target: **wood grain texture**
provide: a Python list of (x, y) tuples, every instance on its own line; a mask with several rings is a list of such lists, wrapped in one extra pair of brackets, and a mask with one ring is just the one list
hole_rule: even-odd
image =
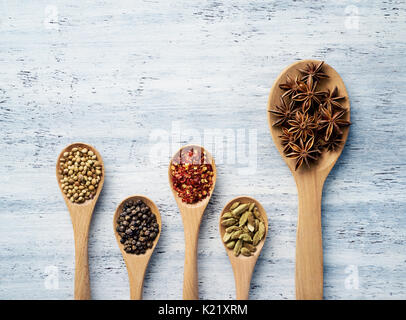
[[(191, 143), (206, 144), (188, 135), (185, 130), (195, 128), (203, 135), (204, 129), (226, 129), (236, 135), (242, 128), (246, 138), (235, 139), (235, 152), (247, 154), (248, 129), (256, 133), (256, 170), (247, 175), (238, 170), (247, 166), (243, 158), (228, 159), (219, 152), (212, 152), (217, 164), (217, 186), (203, 217), (199, 237), (199, 294), (201, 299), (234, 299), (233, 273), (219, 236), (218, 219), (224, 204), (238, 195), (247, 194), (261, 202), (268, 214), (269, 232), (251, 282), (250, 299), (295, 299), (295, 246), (298, 203), (295, 182), (272, 141), (266, 119), (266, 107), (269, 90), (280, 71), (294, 61), (309, 58), (324, 60), (336, 69), (346, 83), (351, 103), (351, 128), (345, 149), (324, 185), (322, 205), (322, 224), (324, 259), (324, 299), (406, 299), (406, 220), (405, 216), (406, 144), (404, 125), (406, 120), (405, 5), (403, 1), (232, 1), (227, 4), (217, 1), (106, 1), (99, 2), (37, 1), (33, 2), (3, 1), (0, 5), (0, 210), (0, 299), (72, 299), (74, 280), (74, 242), (70, 218), (55, 181), (55, 162), (61, 148), (75, 141), (84, 141), (94, 146), (102, 155), (106, 169), (105, 183), (93, 215), (89, 238), (89, 265), (92, 299), (129, 299), (128, 274), (111, 228), (114, 211), (124, 196), (143, 193), (156, 203), (162, 215), (162, 235), (149, 264), (144, 284), (144, 299), (182, 299), (184, 249), (182, 220), (168, 184), (167, 167), (171, 156), (179, 147), (153, 148), (157, 142), (151, 135), (159, 129), (168, 133), (168, 141), (181, 145)], [(358, 8), (359, 29), (346, 29), (349, 5)], [(48, 5), (54, 5), (58, 11), (58, 23), (44, 24)], [(57, 267), (58, 289), (48, 285), (50, 267)], [(184, 135), (171, 137), (171, 129), (179, 124)], [(152, 150), (163, 151), (156, 162), (149, 157)], [(358, 273), (358, 282), (350, 282)]]
[[(216, 182), (217, 172), (215, 162), (210, 153), (205, 150), (202, 146), (194, 145), (189, 145), (183, 146), (173, 156), (168, 167), (168, 176), (169, 184), (181, 215), (183, 224), (185, 248), (184, 258), (183, 299), (186, 300), (199, 300), (198, 264), (198, 242), (201, 222), (208, 204), (213, 194)], [(211, 164), (213, 172), (211, 190), (207, 197), (196, 203), (192, 204), (184, 203), (173, 187), (171, 169), (172, 163), (180, 164), (182, 159), (185, 157), (182, 154), (192, 150), (198, 154), (198, 160), (201, 156), (205, 163)]]
[[(113, 231), (127, 268), (130, 292), (130, 299), (135, 300), (141, 300), (143, 295), (143, 287), (144, 279), (150, 258), (154, 251), (159, 240), (162, 229), (161, 228), (162, 223), (159, 210), (152, 200), (142, 195), (134, 195), (124, 199), (117, 208), (113, 218)], [(144, 202), (155, 216), (159, 227), (159, 232), (153, 242), (153, 246), (147, 250), (145, 254), (139, 255), (127, 253), (124, 249), (124, 245), (120, 242), (121, 238), (117, 230), (117, 220), (119, 216), (123, 211), (124, 204), (130, 200), (135, 201), (140, 200)]]
[(264, 208), (262, 206), (258, 201), (251, 197), (243, 196), (239, 196), (229, 201), (223, 209), (219, 218), (219, 224), (220, 238), (223, 239), (226, 230), (226, 228), (221, 225), (223, 219), (221, 218), (225, 213), (230, 211), (230, 207), (236, 202), (243, 203), (254, 203), (265, 225), (265, 234), (262, 240), (257, 244), (255, 253), (254, 251), (251, 256), (247, 257), (241, 254), (237, 257), (235, 256), (234, 251), (226, 247), (223, 241), (223, 244), (229, 258), (233, 270), (235, 282), (235, 299), (240, 300), (248, 300), (252, 277), (256, 263), (264, 245), (268, 230), (268, 224), (267, 215)]
[[(73, 143), (63, 149), (58, 156), (56, 163), (56, 175), (57, 183), (67, 207), (69, 214), (70, 214), (73, 228), (75, 247), (75, 271), (74, 294), (74, 300), (91, 300), (90, 281), (88, 254), (89, 231), (94, 209), (103, 187), (105, 173), (104, 164), (101, 156), (97, 150), (88, 144), (82, 143)], [(73, 203), (63, 191), (61, 178), (63, 178), (61, 168), (60, 170), (61, 159), (69, 160), (64, 157), (64, 153), (78, 147), (93, 151), (101, 167), (102, 174), (93, 198), (82, 203)]]
[[(295, 279), (296, 291), (296, 299), (319, 300), (323, 298), (323, 257), (321, 212), (322, 192), (325, 181), (342, 152), (349, 133), (349, 127), (343, 128), (342, 142), (339, 148), (333, 151), (325, 152), (309, 168), (304, 164), (296, 170), (296, 161), (287, 157), (280, 139), (282, 132), (280, 127), (274, 126), (275, 118), (268, 112), (268, 123), (273, 140), (279, 152), (291, 171), (298, 189), (298, 218), (297, 222)], [(318, 65), (321, 61), (315, 60), (302, 60), (292, 64), (283, 70), (275, 81), (271, 89), (268, 101), (268, 111), (279, 105), (283, 90), (279, 88), (281, 84), (286, 82), (287, 74), (294, 79), (299, 75), (298, 69), (305, 69), (308, 64)], [(350, 121), (350, 103), (347, 90), (339, 74), (329, 64), (323, 63), (323, 72), (329, 77), (318, 83), (317, 90), (326, 92), (336, 87), (339, 94), (345, 98), (342, 105), (346, 111), (344, 118)]]

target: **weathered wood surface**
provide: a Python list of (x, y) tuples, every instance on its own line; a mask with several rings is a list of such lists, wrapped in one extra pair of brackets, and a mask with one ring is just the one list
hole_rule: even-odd
[[(252, 279), (250, 298), (255, 299), (294, 299), (294, 261), (297, 208), (297, 192), (292, 176), (272, 143), (266, 119), (266, 103), (273, 80), (285, 66), (298, 59), (312, 58), (325, 60), (340, 73), (349, 91), (353, 124), (345, 150), (327, 181), (324, 190), (322, 214), (325, 268), (324, 293), (326, 299), (406, 299), (406, 220), (405, 216), (406, 156), (405, 140), (406, 100), (405, 58), (406, 6), (404, 1), (231, 1), (123, 1), (77, 2), (48, 1), (24, 2), (10, 0), (0, 3), (0, 299), (73, 299), (74, 246), (71, 222), (54, 176), (56, 157), (65, 145), (79, 140), (94, 145), (102, 155), (106, 166), (106, 180), (92, 222), (89, 245), (91, 287), (93, 299), (129, 299), (129, 290), (126, 269), (112, 230), (112, 218), (116, 207), (123, 198), (136, 193), (145, 194), (157, 204), (162, 215), (162, 235), (147, 272), (144, 290), (144, 299), (178, 299), (182, 298), (183, 234), (181, 218), (167, 182), (167, 164), (178, 143), (199, 143), (205, 129), (217, 129), (237, 137), (234, 150), (240, 156), (223, 160), (220, 152), (213, 152), (218, 164), (218, 178), (215, 192), (207, 209), (200, 233), (199, 252), (200, 297), (206, 299), (230, 299), (235, 296), (232, 270), (218, 234), (218, 216), (229, 199), (242, 194), (253, 196), (261, 202), (268, 214), (269, 234)], [(257, 169), (244, 175), (241, 152), (251, 145)], [(169, 144), (157, 145), (154, 135), (170, 131), (181, 126), (182, 136), (174, 134)], [(49, 267), (58, 271), (59, 289), (49, 287)], [(349, 18), (358, 11), (359, 29), (352, 29)], [(162, 146), (158, 161), (151, 161), (150, 155)], [(249, 129), (255, 139), (247, 144)], [(191, 138), (193, 127), (200, 136)]]

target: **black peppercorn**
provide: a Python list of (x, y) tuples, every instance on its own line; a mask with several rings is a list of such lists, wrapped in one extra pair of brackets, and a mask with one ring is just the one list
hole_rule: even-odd
[(124, 203), (122, 211), (117, 219), (117, 227), (116, 229), (121, 238), (120, 241), (124, 246), (124, 251), (128, 253), (137, 254), (145, 254), (146, 250), (153, 248), (153, 242), (156, 238), (159, 232), (159, 224), (157, 223), (156, 216), (144, 202), (140, 200), (134, 201), (130, 200)]

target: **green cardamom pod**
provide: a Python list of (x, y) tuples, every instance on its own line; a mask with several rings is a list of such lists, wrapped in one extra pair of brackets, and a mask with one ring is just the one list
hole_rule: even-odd
[(234, 248), (234, 255), (237, 256), (240, 254), (240, 251), (242, 247), (242, 240), (238, 240), (235, 245)]
[(231, 205), (230, 209), (231, 211), (238, 207), (240, 203), (239, 202), (235, 202)]
[(247, 222), (248, 220), (247, 226), (250, 232), (253, 232), (255, 228), (254, 223), (255, 225), (255, 219), (253, 215), (250, 211), (248, 211), (248, 215)]
[(256, 251), (256, 247), (253, 245), (249, 243), (246, 243), (246, 241), (243, 245), (244, 248), (246, 248), (252, 252), (255, 252)]
[(239, 215), (247, 210), (247, 209), (249, 205), (247, 204), (242, 204), (240, 205), (232, 211), (233, 215), (236, 216), (234, 215)]
[(255, 226), (251, 224), (248, 222), (247, 226), (249, 231), (252, 232), (255, 230)]
[(227, 248), (232, 249), (234, 248), (236, 242), (235, 241), (231, 241), (227, 243), (226, 246)]
[(257, 232), (259, 228), (259, 223), (261, 222), (257, 219), (255, 219), (255, 225), (254, 232)]
[(253, 240), (249, 234), (243, 233), (245, 234), (241, 234), (239, 237), (240, 240), (247, 242), (252, 242)]
[(263, 222), (261, 221), (259, 224), (259, 226), (258, 231), (261, 232), (262, 236), (261, 237), (262, 240), (262, 238), (265, 233), (265, 226)]
[(251, 254), (250, 250), (244, 247), (242, 248), (241, 249), (241, 254), (243, 254), (245, 256), (251, 256)]
[(253, 211), (253, 213), (257, 219), (260, 219), (260, 214), (256, 207), (255, 207)]
[(260, 231), (257, 231), (254, 236), (253, 239), (253, 245), (255, 246), (259, 245), (258, 244), (261, 240)]
[(237, 221), (237, 220), (233, 218), (228, 218), (230, 219), (227, 219), (221, 222), (221, 225), (225, 227), (229, 227), (235, 225)]
[(241, 215), (239, 222), (239, 223), (240, 228), (242, 226), (246, 223), (248, 218), (248, 213), (250, 212), (245, 212), (245, 213)]
[(239, 230), (241, 229), (237, 226), (234, 225), (229, 227), (227, 229), (226, 227), (226, 232), (228, 233), (232, 233), (234, 231)]
[(228, 242), (231, 238), (232, 234), (229, 233), (225, 233), (223, 237), (223, 242)]
[(231, 235), (231, 240), (235, 240), (239, 239), (240, 236), (243, 232), (243, 230), (236, 230), (238, 231), (234, 231)]
[(248, 210), (252, 212), (255, 206), (255, 203), (251, 203)]
[(233, 218), (234, 217), (231, 212), (227, 212), (223, 214), (222, 218), (224, 219)]

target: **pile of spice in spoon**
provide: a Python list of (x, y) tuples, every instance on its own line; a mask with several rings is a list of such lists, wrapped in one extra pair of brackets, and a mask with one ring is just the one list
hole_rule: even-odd
[(264, 222), (254, 202), (250, 203), (241, 203), (237, 201), (232, 203), (230, 209), (222, 215), (221, 225), (226, 229), (223, 238), (223, 242), (228, 249), (233, 250), (235, 256), (239, 256), (241, 254), (245, 256), (251, 256), (256, 251), (256, 247), (265, 236), (266, 231)]
[(336, 86), (325, 91), (320, 91), (319, 84), (323, 81), (328, 81), (328, 75), (323, 72), (323, 61), (317, 64), (311, 63), (307, 64), (305, 68), (296, 70), (300, 73), (294, 78), (287, 75), (286, 82), (279, 86), (284, 92), (280, 98), (280, 105), (271, 106), (270, 112), (274, 120), (273, 125), (281, 128), (281, 133), (280, 137), (283, 148), (284, 154), (288, 157), (296, 160), (295, 171), (305, 163), (309, 167), (311, 161), (316, 161), (323, 152), (334, 151), (338, 149), (342, 143), (343, 128), (352, 124), (346, 118), (347, 110), (340, 102), (347, 97), (341, 96)]
[(193, 204), (198, 202), (209, 196), (213, 185), (213, 167), (207, 156), (206, 150), (198, 147), (191, 146), (182, 148), (179, 152), (172, 160), (170, 168), (171, 180), (174, 189), (182, 200), (184, 202), (188, 204)]
[(159, 225), (157, 221), (156, 216), (151, 210), (149, 206), (141, 200), (127, 200), (122, 207), (122, 211), (119, 215), (116, 221), (117, 224), (116, 229), (120, 237), (120, 243), (124, 245), (125, 252), (138, 255), (146, 253), (146, 250), (151, 249), (154, 241), (158, 235), (159, 231)]
[(58, 170), (61, 187), (63, 192), (71, 202), (79, 204), (89, 200), (93, 199), (95, 195), (102, 176), (102, 165), (96, 155), (95, 152), (85, 147), (77, 146), (63, 153), (62, 157), (59, 160), (59, 166)]

